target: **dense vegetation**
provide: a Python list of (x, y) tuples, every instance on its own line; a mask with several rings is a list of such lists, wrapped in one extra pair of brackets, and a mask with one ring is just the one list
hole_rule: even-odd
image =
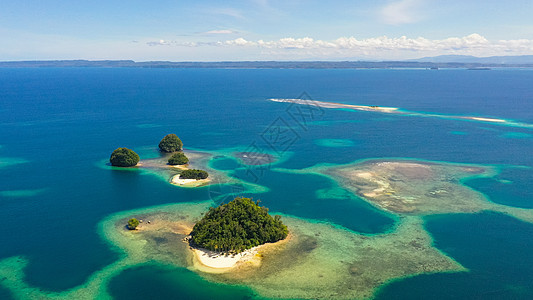
[(160, 141), (159, 145), (159, 149), (163, 152), (168, 152), (168, 153), (172, 152), (179, 151), (182, 149), (183, 145), (182, 141), (174, 134), (168, 134)]
[(239, 197), (228, 203), (215, 208), (211, 208), (200, 221), (196, 223), (191, 234), (190, 244), (215, 251), (232, 252), (239, 252), (265, 243), (274, 242), (284, 239), (288, 233), (288, 229), (281, 221), (279, 216), (272, 217), (268, 212), (268, 208), (259, 206), (258, 204), (249, 198), (241, 198)]
[(135, 218), (133, 218), (129, 220), (127, 225), (128, 229), (133, 230), (135, 230), (139, 224), (140, 222)]
[(197, 179), (195, 180), (206, 179), (208, 176), (208, 172), (204, 171), (205, 170), (191, 169), (187, 169), (189, 170), (185, 170), (180, 173), (180, 179)]
[(114, 150), (112, 154), (111, 153), (110, 161), (111, 165), (115, 166), (124, 167), (129, 167), (134, 166), (138, 163), (140, 159), (139, 155), (132, 150), (127, 148), (119, 148), (115, 150)]
[(169, 157), (168, 164), (173, 165), (182, 165), (187, 164), (189, 160), (188, 159), (182, 152), (176, 152), (178, 153), (174, 153), (170, 158)]

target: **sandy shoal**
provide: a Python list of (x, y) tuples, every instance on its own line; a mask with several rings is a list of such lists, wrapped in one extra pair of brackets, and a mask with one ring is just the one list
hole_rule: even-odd
[(181, 179), (179, 174), (174, 176), (171, 179), (171, 183), (174, 184), (181, 186), (188, 186), (190, 187), (197, 186), (205, 184), (211, 180), (209, 178), (205, 179), (198, 180), (194, 179)]
[(504, 123), (507, 122), (505, 121), (507, 120), (491, 118), (475, 117), (467, 117), (465, 118), (479, 121), (491, 122)]
[(194, 266), (200, 271), (208, 273), (221, 273), (226, 272), (237, 266), (237, 264), (249, 262), (256, 264), (260, 264), (260, 256), (258, 256), (258, 249), (262, 246), (258, 246), (247, 250), (237, 254), (227, 254), (208, 250), (199, 248), (191, 248), (194, 254)]
[(233, 271), (239, 269), (240, 266), (246, 265), (256, 267), (260, 266), (264, 255), (269, 253), (272, 251), (278, 251), (280, 246), (284, 245), (294, 238), (290, 232), (289, 234), (285, 239), (272, 243), (266, 243), (249, 249), (237, 254), (228, 254), (209, 250), (201, 248), (196, 248), (190, 247), (190, 249), (193, 253), (193, 267), (201, 272), (210, 273), (223, 273)]

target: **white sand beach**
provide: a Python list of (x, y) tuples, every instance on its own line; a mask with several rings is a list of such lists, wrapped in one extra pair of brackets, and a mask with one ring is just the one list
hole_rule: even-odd
[(487, 122), (491, 122), (504, 123), (508, 121), (501, 119), (490, 118), (476, 117), (475, 117), (465, 117), (468, 119)]
[(289, 232), (288, 236), (284, 239), (273, 243), (268, 243), (257, 246), (237, 254), (228, 254), (200, 248), (196, 248), (190, 247), (190, 249), (193, 253), (193, 267), (201, 272), (210, 273), (223, 273), (235, 270), (240, 266), (247, 265), (247, 266), (258, 267), (261, 265), (263, 256), (273, 251), (277, 251), (281, 247), (293, 239), (293, 235)]
[(385, 113), (392, 113), (396, 112), (399, 108), (392, 107), (370, 106), (360, 105), (342, 104), (344, 103), (327, 102), (311, 100), (299, 99), (277, 99), (273, 98), (269, 101), (279, 102), (283, 102), (294, 103), (304, 105), (312, 105), (327, 108), (341, 108), (358, 110), (367, 111), (377, 111)]
[(258, 253), (260, 246), (247, 250), (237, 254), (227, 254), (208, 250), (199, 248), (190, 248), (194, 253), (194, 258), (193, 265), (200, 271), (208, 273), (221, 273), (226, 272), (237, 266), (238, 264), (250, 262), (256, 265), (260, 265), (261, 258)]
[(194, 187), (198, 186), (203, 185), (209, 182), (210, 180), (209, 178), (205, 179), (198, 180), (194, 179), (181, 179), (179, 174), (174, 176), (173, 176), (170, 181), (173, 184), (181, 186), (190, 187)]

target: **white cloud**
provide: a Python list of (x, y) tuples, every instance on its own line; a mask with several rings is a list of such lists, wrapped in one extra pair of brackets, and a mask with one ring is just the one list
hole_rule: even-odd
[(393, 38), (385, 36), (363, 39), (358, 39), (354, 37), (341, 37), (331, 41), (317, 40), (309, 37), (297, 38), (289, 37), (271, 41), (259, 40), (248, 40), (241, 37), (229, 40), (213, 42), (182, 42), (161, 40), (146, 43), (151, 46), (169, 45), (187, 47), (219, 47), (233, 49), (246, 48), (248, 52), (257, 51), (262, 54), (271, 54), (298, 57), (310, 57), (331, 59), (335, 58), (352, 57), (382, 58), (386, 59), (407, 58), (419, 57), (423, 55), (458, 54), (480, 56), (503, 55), (521, 55), (533, 53), (533, 40), (522, 39), (518, 40), (506, 40), (490, 41), (477, 33), (462, 37), (454, 37), (438, 40), (433, 40), (421, 37), (411, 38), (404, 36)]
[(256, 43), (248, 41), (243, 38), (236, 38), (238, 39), (230, 40), (226, 41), (222, 43), (216, 43), (216, 45), (225, 45), (234, 46), (232, 45), (241, 46), (250, 46), (248, 45), (255, 46), (256, 44)]
[(431, 40), (421, 37), (420, 37), (414, 39), (404, 36), (397, 38), (389, 38), (385, 36), (360, 40), (353, 37), (348, 38), (344, 37), (339, 38), (332, 43), (337, 47), (344, 49), (356, 49), (361, 48), (383, 50), (401, 50), (424, 51), (447, 50), (455, 50), (479, 48), (489, 48), (496, 45), (489, 42), (489, 41), (479, 34), (472, 34), (461, 38), (453, 37), (441, 40)]
[(421, 0), (400, 0), (391, 2), (385, 6), (380, 9), (379, 14), (382, 21), (387, 24), (396, 25), (415, 23), (422, 19), (423, 12), (420, 9), (423, 4)]
[(250, 41), (240, 38), (215, 43), (212, 45), (221, 46), (249, 46), (265, 48), (290, 49), (346, 49), (359, 50), (363, 49), (370, 50), (403, 50), (422, 51), (445, 50), (479, 49), (490, 48), (510, 48), (519, 46), (525, 49), (531, 49), (533, 42), (530, 40), (509, 40), (492, 43), (482, 36), (478, 34), (472, 34), (461, 38), (453, 37), (441, 40), (431, 40), (421, 37), (413, 39), (405, 36), (397, 38), (391, 38), (384, 36), (359, 40), (354, 37), (341, 37), (332, 41), (315, 40), (309, 37), (299, 38), (284, 38), (273, 41)]
[(163, 46), (161, 45), (168, 46), (170, 45), (174, 42), (170, 41), (160, 40), (158, 41), (151, 41), (147, 42), (147, 45), (152, 46)]

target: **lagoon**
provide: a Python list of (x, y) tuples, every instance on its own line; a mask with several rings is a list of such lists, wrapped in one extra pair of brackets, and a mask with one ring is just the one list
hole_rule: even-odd
[[(25, 288), (40, 290), (36, 295), (58, 297), (70, 289), (77, 289), (101, 271), (119, 260), (122, 254), (102, 236), (100, 223), (116, 214), (174, 203), (221, 203), (238, 194), (259, 199), (274, 212), (342, 232), (348, 236), (379, 236), (393, 232), (404, 222), (401, 216), (374, 206), (330, 177), (306, 171), (313, 167), (340, 167), (367, 159), (404, 159), (459, 164), (473, 164), (496, 171), (488, 177), (466, 179), (462, 184), (486, 198), (486, 203), (519, 209), (528, 216), (533, 204), (533, 165), (531, 128), (511, 125), (533, 123), (533, 70), (492, 70), (488, 72), (470, 72), (458, 69), (433, 72), (421, 70), (276, 70), (77, 68), (17, 69), (0, 68), (0, 218), (2, 225), (0, 256), (0, 280), (0, 297), (24, 298)], [(444, 297), (470, 298), (491, 295), (509, 298), (533, 298), (532, 274), (524, 270), (533, 269), (530, 254), (519, 246), (531, 244), (533, 224), (501, 212), (486, 212), (422, 216), (424, 230), (434, 241), (434, 248), (469, 271), (401, 277), (379, 284), (378, 299), (418, 297), (435, 288), (436, 277)], [(104, 164), (116, 147), (124, 146), (135, 150), (143, 159), (158, 158), (157, 143), (167, 133), (177, 133), (188, 149), (210, 153), (214, 159), (208, 165), (234, 180), (193, 189), (174, 186), (161, 174), (131, 170), (113, 170)], [(210, 292), (247, 297), (273, 297), (251, 282), (240, 285), (215, 283), (198, 273), (174, 266), (135, 265), (112, 275), (101, 289), (112, 297), (120, 299), (132, 294), (125, 287), (145, 276), (151, 277), (136, 288), (138, 293), (164, 298), (179, 292), (184, 281), (202, 297), (210, 298)], [(271, 102), (270, 98), (300, 98), (354, 105), (397, 107), (417, 114), (397, 114), (324, 108), (306, 111), (286, 103)], [(277, 158), (270, 165), (249, 165), (235, 155), (243, 152), (263, 152)], [(419, 116), (428, 114), (476, 117), (482, 121)], [(23, 278), (6, 278), (12, 268), (22, 270)], [(491, 122), (484, 122), (482, 118), (510, 120), (509, 126)], [(506, 266), (499, 276), (493, 271), (500, 268), (491, 252)], [(274, 138), (279, 132), (285, 132), (283, 144)], [(282, 289), (277, 297), (285, 297)]]

